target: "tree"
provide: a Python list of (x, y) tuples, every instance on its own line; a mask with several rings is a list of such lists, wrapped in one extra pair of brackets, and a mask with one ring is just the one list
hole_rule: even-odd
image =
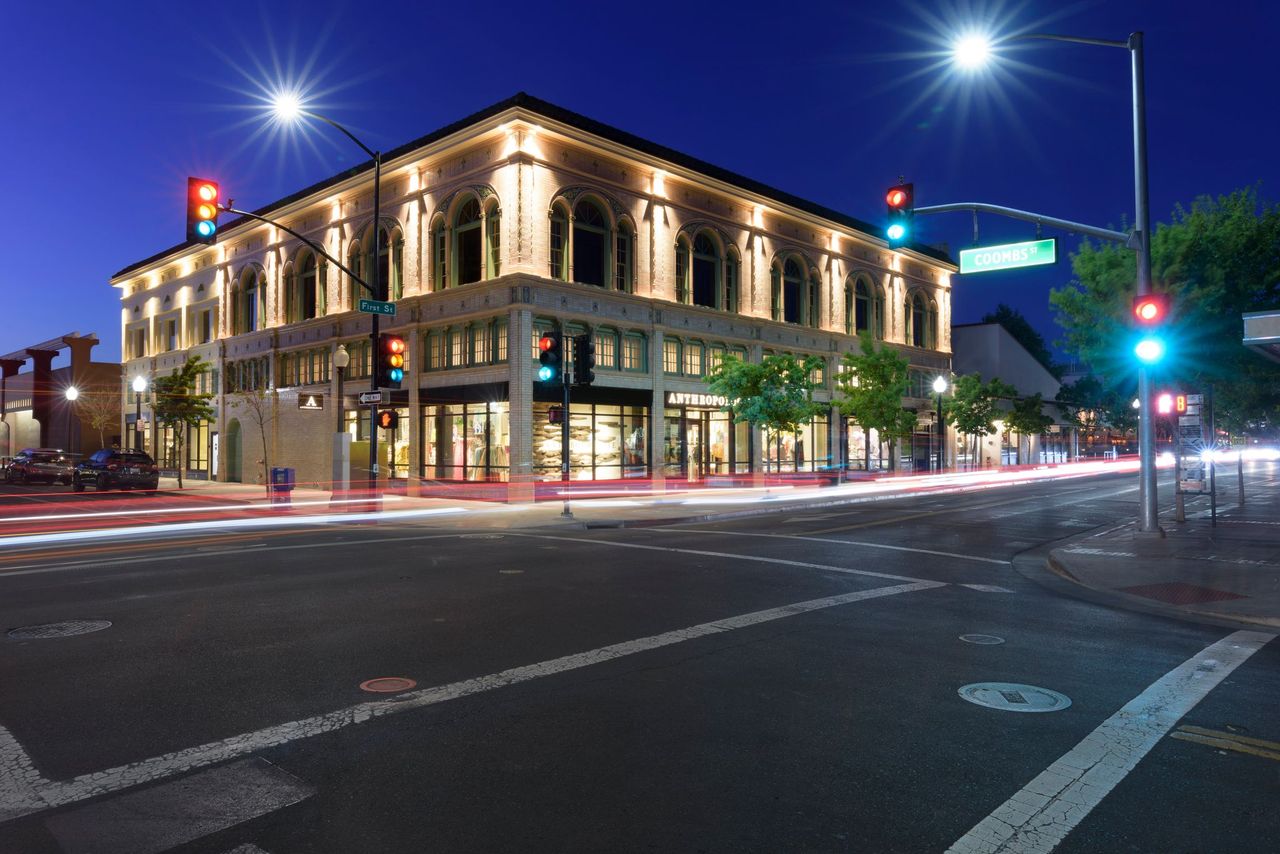
[(729, 402), (725, 410), (732, 414), (735, 423), (745, 422), (764, 430), (779, 433), (795, 433), (821, 411), (821, 405), (812, 401), (813, 375), (824, 364), (820, 356), (809, 356), (801, 360), (789, 354), (766, 356), (759, 364), (752, 363), (730, 355), (725, 356), (707, 379), (711, 391), (726, 398)]
[(1030, 396), (1017, 399), (1012, 408), (1006, 415), (1004, 420), (1007, 427), (1018, 434), (1015, 463), (1021, 464), (1022, 438), (1042, 434), (1053, 422), (1053, 418), (1043, 414), (1044, 403), (1042, 394), (1038, 393)]
[(106, 447), (105, 432), (108, 428), (119, 426), (121, 410), (121, 398), (119, 392), (104, 391), (91, 391), (81, 396), (77, 402), (79, 413), (99, 435), (99, 447)]
[(157, 378), (153, 385), (153, 411), (156, 424), (174, 427), (174, 444), (179, 489), (183, 486), (182, 478), (185, 459), (184, 452), (187, 428), (215, 418), (215, 411), (209, 402), (214, 395), (207, 393), (197, 393), (196, 388), (199, 375), (209, 368), (209, 364), (197, 356), (190, 356), (182, 366), (174, 369), (171, 375)]
[(1014, 338), (1039, 362), (1056, 378), (1061, 378), (1063, 366), (1055, 363), (1043, 336), (1029, 322), (1020, 312), (1001, 302), (994, 312), (983, 315), (982, 323), (996, 323), (1003, 327)]
[(953, 396), (945, 405), (944, 414), (947, 422), (956, 428), (959, 433), (972, 437), (973, 443), (972, 463), (976, 466), (978, 462), (979, 444), (982, 437), (997, 432), (994, 424), (1000, 412), (996, 405), (997, 401), (1014, 397), (1017, 391), (996, 377), (984, 383), (979, 373), (958, 376), (953, 383)]
[(1077, 426), (1088, 429), (1105, 428), (1124, 434), (1132, 432), (1137, 426), (1136, 413), (1132, 406), (1134, 392), (1112, 387), (1106, 387), (1095, 375), (1087, 375), (1071, 384), (1061, 386), (1055, 401), (1064, 412)]
[(870, 434), (873, 429), (890, 444), (890, 467), (895, 468), (897, 440), (909, 436), (915, 427), (917, 413), (903, 409), (902, 400), (910, 386), (909, 362), (894, 349), (884, 346), (877, 350), (870, 336), (864, 333), (860, 337), (860, 353), (845, 353), (842, 363), (846, 370), (836, 377), (837, 396), (835, 404), (842, 414), (854, 420), (863, 430), (867, 449), (865, 468), (870, 469)]
[(263, 482), (269, 495), (271, 490), (267, 434), (277, 416), (275, 391), (257, 388), (238, 392), (233, 395), (233, 400), (244, 408), (258, 428), (262, 446), (262, 457), (260, 461), (262, 465)]
[[(1213, 383), (1219, 424), (1235, 432), (1257, 431), (1280, 421), (1280, 366), (1263, 360), (1242, 345), (1240, 331), (1241, 313), (1274, 308), (1280, 301), (1280, 204), (1263, 204), (1252, 187), (1216, 198), (1200, 196), (1188, 208), (1177, 206), (1170, 222), (1159, 224), (1152, 239), (1152, 274), (1157, 290), (1171, 294), (1171, 317), (1167, 332), (1169, 351), (1156, 376), (1191, 391), (1201, 391)], [(1104, 387), (1136, 389), (1136, 365), (1132, 352), (1128, 316), (1134, 291), (1135, 253), (1112, 243), (1099, 247), (1086, 241), (1072, 257), (1074, 281), (1051, 292), (1050, 300), (1065, 335), (1059, 345), (1101, 374)]]

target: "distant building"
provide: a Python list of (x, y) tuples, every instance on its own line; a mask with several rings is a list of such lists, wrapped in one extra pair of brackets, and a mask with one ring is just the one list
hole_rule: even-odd
[[(1074, 455), (1073, 428), (1070, 420), (1054, 403), (1062, 383), (999, 323), (957, 324), (952, 328), (953, 368), (956, 375), (980, 373), (984, 380), (998, 378), (1016, 389), (1020, 398), (1040, 393), (1046, 403), (1042, 412), (1055, 420), (1046, 433), (1022, 438), (1023, 462), (1066, 462)], [(980, 465), (1011, 464), (1017, 457), (1018, 436), (1002, 428), (998, 433), (987, 436), (980, 445)], [(972, 456), (971, 449), (960, 447), (960, 461), (963, 465)]]
[[(403, 335), (409, 348), (405, 387), (387, 395), (399, 429), (382, 432), (380, 468), (412, 481), (528, 481), (560, 477), (560, 427), (550, 418), (561, 391), (536, 382), (538, 337), (548, 329), (595, 338), (596, 384), (573, 393), (569, 466), (572, 479), (688, 478), (753, 471), (813, 470), (861, 452), (860, 432), (830, 407), (794, 435), (770, 436), (733, 422), (708, 389), (706, 377), (727, 354), (756, 361), (769, 354), (820, 355), (817, 400), (831, 402), (836, 367), (864, 330), (912, 364), (913, 390), (903, 404), (927, 408), (931, 379), (950, 368), (950, 290), (954, 264), (943, 252), (920, 244), (891, 250), (877, 227), (523, 94), (385, 154), (379, 222), (372, 221), (372, 164), (363, 164), (256, 211), (308, 237), (355, 272), (371, 269), (374, 246), (395, 312), (380, 328)], [(180, 243), (111, 275), (121, 301), (126, 376), (154, 380), (196, 354), (210, 365), (198, 390), (214, 393), (215, 419), (194, 429), (178, 466), (233, 482), (259, 477), (260, 438), (241, 393), (269, 390), (275, 417), (266, 440), (272, 464), (295, 467), (301, 481), (327, 481), (336, 425), (352, 435), (352, 460), (368, 456), (369, 418), (355, 396), (370, 387), (369, 316), (356, 310), (361, 292), (353, 280), (301, 242), (272, 226), (245, 219), (221, 223), (217, 246)], [(340, 344), (351, 356), (341, 399), (333, 363)], [(161, 460), (172, 457), (173, 444), (163, 430), (154, 445)]]
[[(90, 350), (99, 343), (95, 335), (82, 336), (75, 332), (21, 349), (0, 357), (0, 456), (10, 456), (24, 448), (43, 447), (59, 448), (73, 454), (86, 454), (120, 442), (121, 365), (117, 363), (91, 361)], [(69, 351), (69, 364), (54, 369), (53, 363), (63, 350)], [(68, 390), (74, 388), (77, 399), (68, 400)]]

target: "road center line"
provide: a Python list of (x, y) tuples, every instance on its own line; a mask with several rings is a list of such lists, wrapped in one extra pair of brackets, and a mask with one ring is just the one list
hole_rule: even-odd
[(631, 543), (589, 539), (508, 531), (506, 535), (540, 539), (557, 540), (583, 544), (657, 551), (756, 562), (769, 563), (900, 581), (919, 581), (920, 579), (907, 576), (853, 569), (845, 567), (762, 556)]
[(85, 774), (68, 781), (49, 781), (37, 776), (28, 759), (24, 771), (21, 746), (11, 739), (11, 749), (0, 743), (0, 782), (11, 778), (23, 780), (26, 788), (0, 788), (0, 821), (126, 789), (305, 738), (332, 732), (384, 716), (394, 715), (696, 639), (855, 602), (946, 586), (944, 582), (916, 581), (787, 604), (779, 607), (737, 615), (470, 679), (397, 695), (394, 699), (367, 702), (301, 720), (284, 723), (99, 772)]
[(1011, 565), (1010, 561), (935, 550), (859, 541), (798, 535), (770, 534), (754, 532), (726, 531), (669, 526), (661, 530), (693, 534), (701, 533), (734, 536), (762, 537), (830, 543), (906, 552), (927, 554), (1001, 565)]
[(1277, 635), (1251, 631), (1238, 631), (1212, 644), (1153, 683), (946, 850), (950, 854), (1046, 854), (1056, 847), (1124, 778), (1169, 730), (1217, 685)]

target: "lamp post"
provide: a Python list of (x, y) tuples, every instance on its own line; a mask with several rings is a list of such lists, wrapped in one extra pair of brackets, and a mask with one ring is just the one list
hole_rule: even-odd
[(937, 470), (940, 474), (945, 466), (945, 434), (943, 421), (942, 400), (942, 395), (947, 391), (948, 383), (945, 377), (937, 376), (933, 382), (932, 386), (937, 398), (937, 410), (936, 429), (938, 437)]
[(141, 400), (142, 394), (147, 390), (147, 381), (145, 377), (138, 375), (132, 380), (132, 387), (135, 393), (135, 419), (134, 442), (134, 450), (139, 451), (143, 450), (143, 444), (141, 422)]
[(340, 343), (335, 352), (333, 361), (337, 378), (335, 409), (337, 410), (333, 444), (331, 477), (332, 483), (332, 490), (336, 497), (340, 493), (345, 494), (349, 489), (350, 467), (350, 438), (345, 429), (345, 412), (344, 379), (345, 371), (350, 362), (350, 355), (345, 346)]
[[(1136, 295), (1141, 296), (1151, 293), (1151, 270), (1148, 171), (1148, 151), (1145, 100), (1144, 33), (1136, 31), (1124, 41), (1088, 38), (1042, 33), (1018, 34), (1003, 41), (1040, 40), (1126, 49), (1130, 56), (1133, 132), (1135, 228), (1129, 245), (1137, 251), (1136, 278)], [(1138, 531), (1145, 533), (1163, 534), (1158, 521), (1154, 419), (1140, 419), (1139, 435), (1140, 475), (1139, 480), (1140, 506)], [(992, 53), (990, 42), (980, 36), (971, 35), (957, 41), (953, 49), (957, 65), (966, 68), (976, 68), (986, 63)], [(1149, 367), (1140, 362), (1138, 371), (1139, 399), (1143, 411), (1152, 411), (1153, 386)]]
[(72, 438), (72, 418), (75, 407), (75, 403), (79, 398), (79, 389), (73, 385), (67, 387), (64, 392), (67, 403), (66, 434), (67, 448), (67, 453), (71, 453)]
[[(373, 220), (370, 251), (372, 275), (370, 280), (375, 291), (374, 298), (385, 302), (388, 297), (381, 278), (379, 250), (380, 210), (381, 154), (369, 148), (346, 128), (332, 119), (304, 108), (295, 94), (283, 93), (275, 99), (273, 106), (275, 114), (279, 120), (288, 124), (300, 116), (308, 117), (325, 123), (336, 129), (348, 138), (373, 160)], [(369, 421), (370, 489), (376, 496), (378, 487), (378, 436), (377, 415), (379, 406), (376, 402), (370, 404)], [(379, 315), (375, 312), (371, 316), (370, 353), (375, 362), (378, 351), (380, 331)], [(370, 388), (375, 392), (378, 388), (377, 370), (371, 370)]]

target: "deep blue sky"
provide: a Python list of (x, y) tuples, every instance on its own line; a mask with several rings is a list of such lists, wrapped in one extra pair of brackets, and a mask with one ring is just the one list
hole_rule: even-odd
[[(258, 207), (359, 161), (359, 151), (331, 131), (288, 140), (262, 132), (262, 92), (290, 79), (311, 86), (317, 105), (377, 148), (392, 148), (521, 90), (871, 222), (883, 219), (883, 191), (902, 173), (916, 183), (918, 205), (974, 199), (1117, 227), (1133, 210), (1128, 53), (1117, 49), (1041, 44), (1004, 53), (995, 74), (965, 78), (952, 71), (941, 56), (952, 30), (1045, 31), (1123, 40), (1134, 28), (1146, 31), (1153, 209), (1156, 219), (1167, 219), (1174, 203), (1259, 182), (1266, 198), (1280, 193), (1275, 39), (1280, 13), (1263, 1), (1214, 4), (1184, 0), (1030, 2), (580, 3), (335, 3), (277, 1), (205, 3), (22, 3), (7, 13), (0, 67), (0, 238), (5, 250), (0, 276), (7, 307), (0, 324), (0, 353), (73, 330), (100, 334), (100, 359), (119, 355), (119, 302), (107, 276), (182, 239), (186, 175), (216, 176), (241, 207)], [(1052, 341), (1058, 333), (1047, 304), (1048, 289), (1071, 278), (1066, 260), (1051, 270), (956, 279), (955, 322), (975, 321), (1002, 300), (1023, 311)], [(973, 242), (968, 214), (919, 219), (921, 238), (959, 249)], [(1032, 226), (985, 217), (981, 243), (1034, 236)]]

